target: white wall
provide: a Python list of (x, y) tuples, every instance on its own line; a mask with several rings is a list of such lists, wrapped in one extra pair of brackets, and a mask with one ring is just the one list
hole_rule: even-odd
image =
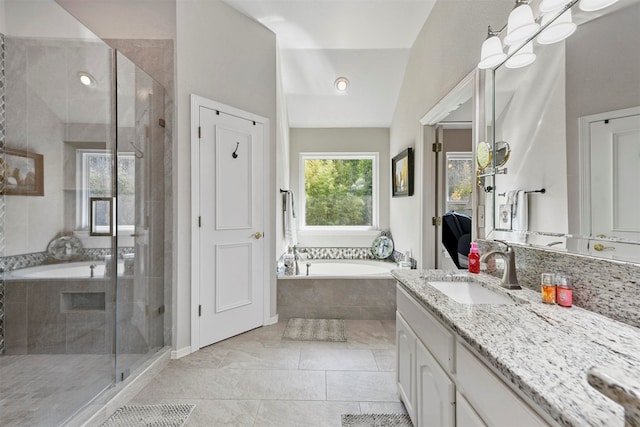
[(175, 13), (176, 9), (175, 0), (57, 0), (55, 1), (71, 12), (89, 28), (94, 29), (103, 39), (114, 38), (145, 39), (169, 39), (175, 37)]
[[(176, 257), (177, 303), (177, 323), (174, 338), (176, 347), (180, 349), (190, 345), (190, 305), (191, 255), (190, 136), (190, 94), (195, 94), (271, 119), (270, 146), (264, 151), (270, 158), (269, 183), (273, 193), (268, 195), (269, 207), (267, 214), (267, 236), (275, 236), (275, 222), (273, 218), (277, 196), (275, 168), (276, 154), (276, 46), (275, 35), (263, 26), (242, 15), (222, 2), (205, 0), (177, 1), (176, 8), (176, 32), (177, 36), (176, 53), (176, 108), (177, 118), (176, 141), (174, 153), (174, 175), (176, 182), (174, 189), (176, 227), (174, 253)], [(271, 315), (275, 315), (276, 291), (275, 263), (271, 275)], [(275, 239), (271, 237), (267, 260), (273, 259)]]
[(286, 97), (283, 90), (282, 81), (282, 72), (279, 52), (277, 55), (277, 118), (276, 135), (277, 141), (276, 162), (275, 166), (276, 170), (276, 188), (278, 189), (276, 198), (275, 223), (276, 230), (275, 239), (275, 248), (274, 257), (277, 259), (280, 255), (286, 251), (283, 224), (283, 205), (279, 189), (288, 189), (290, 186), (290, 133), (288, 116), (287, 111)]
[(98, 40), (97, 36), (73, 17), (53, 0), (4, 0), (6, 15), (6, 35), (17, 37), (60, 38), (65, 38), (89, 40)]
[[(433, 210), (433, 164), (429, 161), (423, 172), (421, 159), (425, 153), (428, 162), (432, 155), (423, 150), (422, 130), (419, 121), (425, 114), (477, 65), (482, 43), (486, 37), (488, 24), (498, 28), (504, 24), (514, 4), (512, 0), (438, 0), (413, 46), (390, 130), (390, 157), (394, 156), (408, 147), (416, 147), (416, 174), (415, 197), (391, 198), (390, 207), (390, 224), (396, 245), (404, 250), (411, 250), (416, 259), (433, 259), (433, 241), (424, 242), (426, 254), (420, 254), (420, 226), (423, 221), (429, 224), (426, 229), (429, 239), (435, 239), (430, 223)], [(421, 207), (423, 195), (426, 214), (421, 216)]]
[[(390, 168), (389, 145), (389, 128), (292, 128), (290, 136), (290, 188), (296, 196), (296, 202), (300, 201), (300, 152), (379, 152), (379, 228), (385, 230), (389, 228)], [(304, 246), (320, 246), (339, 247), (350, 246), (359, 247), (370, 246), (379, 231), (327, 232), (306, 232), (298, 232), (298, 242)], [(403, 249), (396, 246), (397, 251)]]

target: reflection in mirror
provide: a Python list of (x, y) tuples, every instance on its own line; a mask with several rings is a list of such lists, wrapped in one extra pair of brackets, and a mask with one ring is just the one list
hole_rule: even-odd
[(490, 144), (486, 142), (479, 142), (476, 148), (476, 153), (477, 163), (480, 170), (484, 171), (491, 163), (493, 155), (492, 149)]
[[(621, 0), (614, 6), (592, 14), (573, 8), (573, 19), (579, 25), (574, 34), (563, 42), (543, 46), (534, 41), (536, 61), (527, 67), (511, 69), (502, 66), (494, 71), (494, 119), (495, 141), (507, 140), (516, 155), (511, 157), (507, 175), (495, 175), (494, 203), (485, 214), (494, 221), (495, 230), (489, 237), (502, 238), (523, 243), (560, 248), (565, 246), (557, 236), (567, 236), (566, 249), (601, 257), (640, 261), (640, 193), (635, 185), (640, 179), (637, 163), (640, 146), (640, 52), (636, 45), (640, 37), (640, 0)], [(518, 200), (525, 202), (527, 216), (518, 223), (521, 230), (510, 228), (500, 226), (502, 205), (518, 205)], [(546, 187), (546, 194), (534, 193), (519, 199), (518, 191), (535, 190)]]
[(497, 141), (495, 144), (495, 167), (498, 168), (502, 167), (506, 164), (509, 159), (511, 151), (510, 146), (507, 141)]

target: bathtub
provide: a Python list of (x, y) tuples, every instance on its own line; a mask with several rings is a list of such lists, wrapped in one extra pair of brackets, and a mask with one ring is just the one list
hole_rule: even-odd
[[(281, 276), (278, 278), (287, 280), (305, 278), (355, 278), (359, 277), (387, 279), (391, 277), (390, 271), (398, 266), (394, 263), (381, 261), (363, 260), (304, 260), (299, 262), (300, 275), (296, 276)], [(308, 269), (309, 273), (307, 277), (307, 263), (311, 264)]]
[[(85, 261), (81, 262), (65, 263), (44, 265), (16, 270), (4, 274), (4, 279), (48, 279), (71, 278), (90, 278), (90, 265), (94, 264), (94, 278), (104, 278), (105, 263), (98, 261)], [(122, 275), (125, 266), (122, 261), (118, 263), (118, 275)]]
[[(398, 267), (392, 262), (360, 260), (308, 260), (299, 263), (301, 276), (279, 276), (277, 288), (277, 308), (280, 320), (296, 317), (309, 318), (334, 318), (372, 320), (395, 320), (396, 303), (395, 282), (389, 271)], [(306, 276), (306, 262), (311, 262), (308, 276)]]

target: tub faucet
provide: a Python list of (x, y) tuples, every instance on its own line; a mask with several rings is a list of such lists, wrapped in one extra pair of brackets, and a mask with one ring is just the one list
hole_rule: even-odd
[(483, 255), (479, 261), (484, 262), (491, 256), (499, 256), (503, 258), (505, 262), (504, 273), (501, 282), (501, 286), (510, 289), (521, 289), (517, 277), (515, 261), (515, 253), (509, 244), (500, 240), (495, 240), (506, 245), (506, 249), (504, 252), (500, 251), (491, 251)]
[(297, 245), (294, 245), (293, 248), (294, 257), (295, 261), (295, 275), (300, 275), (299, 261), (303, 259), (301, 253), (306, 252), (305, 250), (300, 250)]

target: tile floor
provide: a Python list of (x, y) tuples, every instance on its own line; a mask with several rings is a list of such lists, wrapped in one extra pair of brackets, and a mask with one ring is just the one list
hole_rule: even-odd
[(404, 408), (397, 398), (395, 380), (395, 321), (347, 320), (347, 342), (339, 343), (291, 341), (281, 339), (287, 322), (257, 329), (208, 347), (181, 359), (171, 361), (168, 367), (154, 378), (129, 404), (192, 403), (197, 406), (188, 421), (187, 426), (341, 426), (341, 413), (405, 413)]
[[(62, 354), (43, 354), (39, 355), (0, 355), (0, 427), (50, 427), (61, 426), (92, 398), (111, 386), (114, 373), (114, 360), (112, 355)], [(125, 366), (132, 366), (150, 355), (132, 354), (119, 355), (119, 361)]]

